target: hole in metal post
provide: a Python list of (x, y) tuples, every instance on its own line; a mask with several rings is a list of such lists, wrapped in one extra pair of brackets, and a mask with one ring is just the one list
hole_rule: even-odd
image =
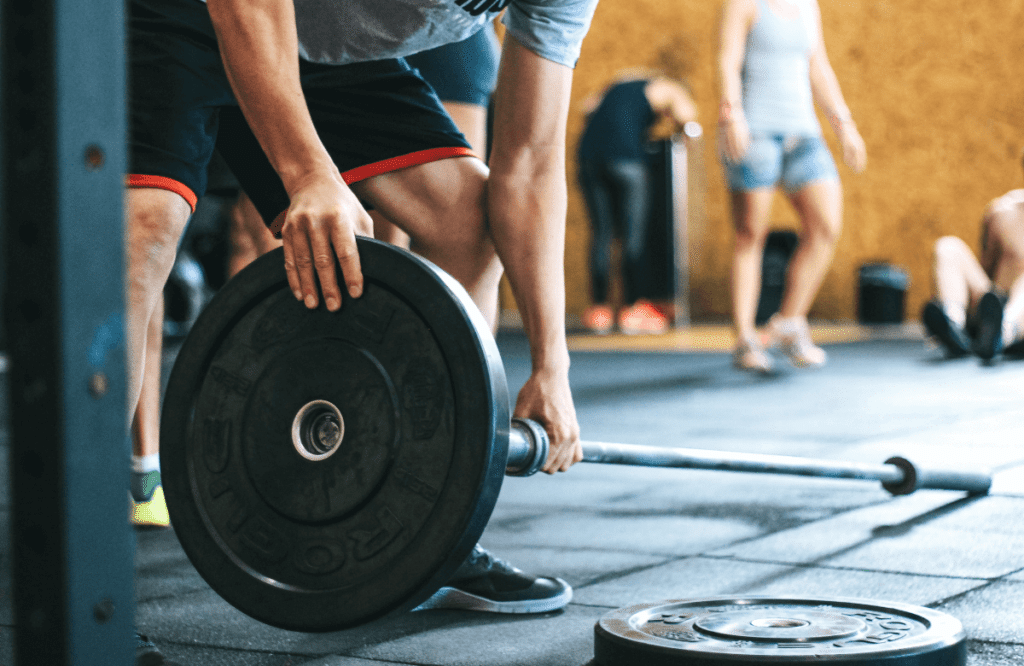
[(85, 149), (85, 161), (86, 167), (90, 170), (96, 170), (101, 169), (105, 161), (105, 155), (103, 150), (99, 146), (92, 144)]
[(114, 613), (115, 607), (112, 601), (108, 598), (102, 600), (95, 605), (93, 611), (95, 620), (100, 624), (104, 624), (111, 619)]

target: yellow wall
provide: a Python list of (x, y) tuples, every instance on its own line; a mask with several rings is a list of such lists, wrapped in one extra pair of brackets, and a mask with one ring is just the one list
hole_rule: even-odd
[[(906, 315), (915, 320), (930, 291), (930, 244), (941, 234), (957, 234), (977, 249), (980, 213), (988, 200), (1024, 183), (1020, 159), (1024, 132), (1024, 0), (820, 0), (827, 49), (846, 98), (868, 147), (868, 171), (856, 176), (841, 164), (830, 129), (824, 131), (838, 163), (845, 190), (845, 225), (834, 262), (810, 316), (838, 320), (856, 318), (857, 268), (866, 261), (884, 259), (907, 269), (911, 276)], [(714, 141), (717, 98), (714, 53), (720, 4), (717, 0), (601, 0), (575, 75), (569, 131), (569, 173), (570, 193), (566, 258), (568, 311), (579, 313), (589, 304), (587, 258), (589, 227), (575, 179), (574, 153), (583, 118), (579, 108), (582, 98), (602, 89), (624, 67), (659, 65), (659, 52), (672, 45), (691, 44), (694, 59), (690, 81), (706, 132), (702, 157), (707, 171), (706, 214), (690, 241), (693, 316), (705, 319), (726, 317), (729, 310), (728, 276), (732, 238), (725, 189)], [(795, 216), (781, 197), (772, 216), (784, 226), (795, 226)]]

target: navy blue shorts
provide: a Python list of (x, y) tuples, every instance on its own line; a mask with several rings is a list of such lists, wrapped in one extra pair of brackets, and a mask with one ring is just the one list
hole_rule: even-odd
[(484, 27), (469, 38), (460, 42), (445, 45), (407, 57), (408, 64), (417, 69), (422, 77), (432, 86), (441, 100), (447, 102), (458, 102), (486, 107), (496, 84), (500, 52), (498, 43), (492, 23), (487, 23)]
[[(282, 184), (245, 121), (227, 81), (206, 4), (193, 0), (131, 0), (129, 38), (130, 118), (128, 187), (156, 187), (180, 193), (192, 206), (207, 189), (207, 165), (216, 147), (269, 226), (289, 206), (289, 199)], [(301, 83), (316, 130), (347, 183), (443, 158), (474, 154), (430, 87), (403, 59), (388, 60), (339, 66), (300, 62)]]

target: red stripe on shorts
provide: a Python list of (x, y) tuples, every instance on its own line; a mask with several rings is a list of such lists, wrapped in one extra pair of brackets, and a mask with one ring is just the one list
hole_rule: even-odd
[(364, 180), (371, 177), (414, 166), (454, 157), (470, 156), (475, 157), (475, 153), (469, 148), (459, 146), (455, 147), (440, 147), (415, 152), (361, 166), (347, 171), (341, 174), (346, 184), (350, 184)]
[(129, 174), (127, 177), (127, 186), (138, 188), (154, 188), (161, 189), (173, 192), (183, 197), (189, 204), (193, 213), (195, 212), (197, 201), (197, 197), (193, 191), (188, 187), (180, 182), (171, 178), (160, 176), (136, 174)]
[[(341, 173), (343, 179), (346, 184), (352, 184), (372, 177), (406, 168), (444, 159), (456, 157), (477, 157), (470, 148), (460, 147), (442, 147), (423, 150), (368, 164)], [(275, 238), (279, 238), (285, 219), (287, 210), (278, 215), (269, 228)]]

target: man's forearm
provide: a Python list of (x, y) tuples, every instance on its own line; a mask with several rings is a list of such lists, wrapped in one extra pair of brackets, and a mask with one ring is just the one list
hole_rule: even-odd
[(299, 80), (298, 41), (292, 0), (207, 0), (228, 77), (240, 106), (262, 147), (290, 193), (312, 172), (334, 170), (333, 162), (318, 137), (309, 114)]
[(542, 169), (538, 168), (514, 174), (491, 174), (488, 187), (488, 196), (491, 231), (497, 252), (502, 261), (519, 308), (530, 343), (533, 369), (567, 370), (569, 362), (565, 332), (564, 248), (565, 239), (566, 189), (564, 174), (560, 169)]

